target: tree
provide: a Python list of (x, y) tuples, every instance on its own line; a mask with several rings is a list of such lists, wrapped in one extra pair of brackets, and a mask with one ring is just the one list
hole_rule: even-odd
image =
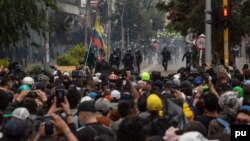
[(151, 6), (154, 4), (152, 0), (144, 0), (148, 2), (144, 3), (143, 4), (143, 0), (117, 0), (115, 4), (116, 10), (113, 14), (112, 17), (112, 21), (116, 21), (113, 27), (112, 34), (112, 39), (117, 41), (121, 39), (121, 20), (123, 8), (124, 6), (124, 11), (123, 18), (122, 18), (125, 31), (130, 34), (129, 35), (130, 41), (137, 41), (138, 37), (143, 38), (148, 38), (156, 35), (156, 31), (161, 28), (163, 27), (163, 13), (156, 10), (154, 6)]
[(66, 54), (57, 57), (57, 64), (63, 66), (72, 66), (77, 65), (81, 62), (79, 61), (82, 61), (84, 57), (83, 54), (85, 54), (86, 50), (86, 49), (81, 46), (81, 45), (77, 45), (73, 47), (68, 49), (65, 53)]
[(56, 4), (56, 0), (0, 0), (0, 25), (1, 23), (0, 30), (0, 46), (4, 46), (7, 47), (11, 44), (15, 43), (21, 40), (26, 38), (30, 38), (30, 31), (31, 29), (35, 31), (40, 35), (44, 36), (45, 38), (45, 31), (48, 30), (48, 24), (46, 18), (46, 11), (50, 8), (56, 10), (57, 8)]
[[(191, 0), (173, 0), (168, 3), (162, 2), (157, 3), (157, 7), (160, 11), (164, 11), (169, 13), (168, 19), (172, 22), (166, 27), (168, 28), (182, 33), (183, 36), (186, 36), (188, 29), (192, 29), (193, 34), (199, 35), (205, 32), (205, 25), (204, 21), (205, 17), (204, 15), (205, 5), (205, 1), (195, 0), (189, 1)], [(241, 36), (245, 35), (245, 34), (250, 32), (249, 25), (250, 27), (250, 17), (249, 13), (250, 13), (249, 7), (250, 5), (250, 1), (242, 0), (229, 0), (229, 6), (231, 13), (230, 17), (229, 32), (229, 46), (232, 46), (241, 42)], [(212, 45), (213, 53), (218, 52), (221, 58), (223, 58), (223, 27), (221, 23), (221, 15), (222, 1), (213, 0), (212, 3)]]
[(71, 15), (60, 10), (60, 11), (52, 13), (50, 16), (50, 29), (51, 37), (50, 35), (52, 41), (55, 42), (66, 43), (68, 34), (72, 23), (73, 19)]

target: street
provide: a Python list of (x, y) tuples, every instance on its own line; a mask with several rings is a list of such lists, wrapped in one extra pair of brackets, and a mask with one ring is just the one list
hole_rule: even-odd
[(149, 72), (156, 71), (160, 71), (163, 76), (166, 76), (171, 73), (175, 73), (180, 67), (185, 67), (185, 61), (183, 62), (181, 61), (183, 54), (182, 52), (181, 54), (181, 49), (179, 55), (176, 60), (177, 61), (176, 64), (173, 60), (173, 63), (169, 63), (168, 68), (167, 72), (166, 70), (165, 72), (164, 69), (161, 64), (160, 65), (157, 61), (157, 57), (156, 55), (152, 57), (153, 63), (149, 65), (147, 60), (142, 62), (141, 66), (142, 70), (141, 72), (145, 72), (143, 71)]

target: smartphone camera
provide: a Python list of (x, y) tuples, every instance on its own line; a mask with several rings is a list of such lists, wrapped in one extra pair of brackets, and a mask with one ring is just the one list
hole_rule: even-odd
[(34, 98), (38, 97), (37, 96), (37, 95), (36, 91), (30, 91), (27, 95), (27, 97)]
[(57, 104), (56, 102), (57, 107), (61, 107), (61, 103), (65, 102), (64, 101), (65, 91), (62, 89), (57, 89), (56, 92), (56, 96)]
[(45, 133), (46, 135), (50, 135), (53, 134), (53, 128), (52, 117), (48, 115), (46, 115), (45, 117), (44, 115), (45, 127)]

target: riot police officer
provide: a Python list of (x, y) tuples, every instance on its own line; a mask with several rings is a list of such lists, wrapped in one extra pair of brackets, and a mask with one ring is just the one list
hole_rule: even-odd
[(129, 48), (125, 54), (122, 60), (123, 66), (124, 64), (124, 69), (127, 70), (133, 71), (134, 57), (132, 54), (132, 50)]
[(186, 57), (186, 68), (189, 68), (190, 70), (191, 64), (191, 59), (192, 55), (191, 52), (187, 51), (188, 52), (184, 53), (182, 60), (182, 63)]
[(109, 60), (109, 64), (113, 70), (114, 69), (119, 70), (120, 63), (121, 57), (117, 49), (115, 47), (111, 55), (110, 56)]
[(135, 67), (137, 72), (140, 73), (140, 66), (142, 62), (142, 54), (140, 50), (138, 48), (135, 52)]
[(171, 59), (171, 54), (167, 48), (168, 47), (164, 47), (162, 52), (161, 52), (163, 60), (162, 58), (162, 66), (164, 67), (164, 71), (166, 71), (168, 67), (168, 63)]

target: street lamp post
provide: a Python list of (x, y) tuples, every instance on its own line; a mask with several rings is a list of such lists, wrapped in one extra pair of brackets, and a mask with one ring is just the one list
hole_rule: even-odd
[(125, 37), (124, 32), (124, 28), (123, 24), (124, 26), (123, 20), (124, 12), (127, 1), (128, 0), (125, 0), (122, 10), (122, 13), (119, 12), (116, 6), (115, 5), (116, 11), (117, 11), (121, 21), (121, 32), (122, 44), (121, 42), (122, 46), (122, 50), (124, 47)]
[(129, 47), (130, 42), (129, 37), (129, 27), (127, 30), (127, 46)]

